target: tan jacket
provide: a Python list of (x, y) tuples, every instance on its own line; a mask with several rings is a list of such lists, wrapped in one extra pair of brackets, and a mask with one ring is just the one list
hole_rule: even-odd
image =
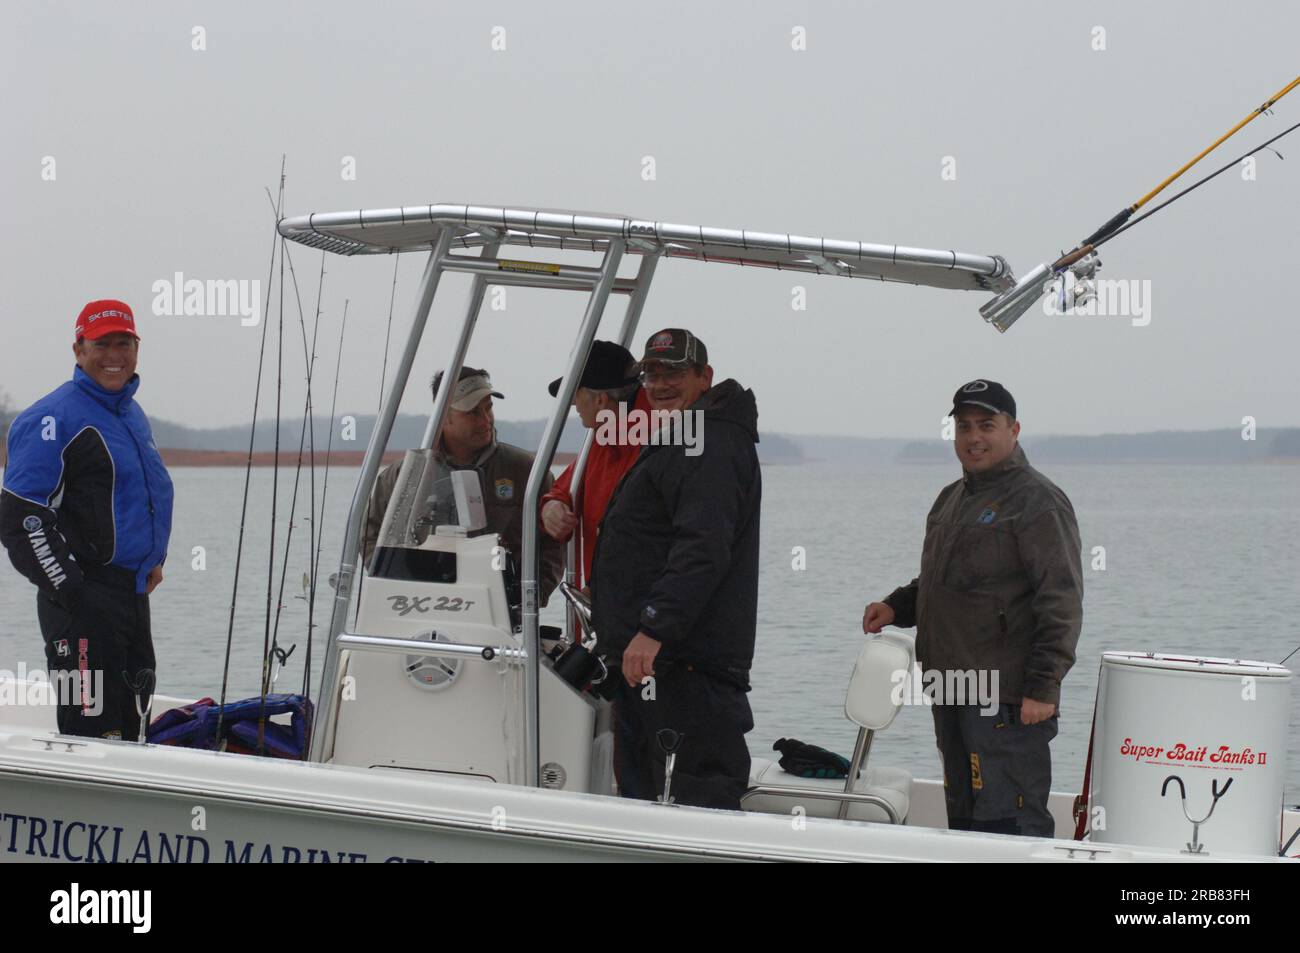
[(883, 600), (895, 610), (894, 626), (917, 627), (917, 655), (923, 669), (945, 672), (997, 671), (1000, 702), (1018, 702), (1024, 697), (1059, 705), (1060, 682), (1073, 664), (1082, 622), (1083, 587), (1080, 538), (1071, 502), (1059, 488), (1029, 465), (1020, 446), (993, 471), (965, 476), (942, 490), (928, 516), (919, 576)]
[[(518, 561), (522, 551), (523, 504), (528, 477), (533, 465), (534, 455), (511, 445), (498, 442), (494, 441), (479, 454), (470, 466), (454, 464), (440, 450), (438, 456), (440, 462), (452, 469), (475, 469), (480, 477), (487, 520), (486, 530), (499, 534), (505, 547)], [(396, 485), (400, 470), (400, 464), (385, 467), (380, 472), (367, 507), (362, 543), (364, 560), (368, 564), (378, 539), (389, 500)], [(564, 564), (564, 547), (539, 528), (540, 557), (539, 590), (541, 605), (546, 605), (548, 597), (562, 579)], [(543, 483), (542, 494), (550, 489), (554, 481), (549, 471)]]

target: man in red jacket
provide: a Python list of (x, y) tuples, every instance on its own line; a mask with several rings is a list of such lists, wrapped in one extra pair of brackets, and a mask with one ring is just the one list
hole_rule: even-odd
[[(590, 452), (578, 492), (579, 502), (576, 508), (570, 489), (576, 461), (570, 464), (542, 498), (540, 515), (545, 532), (557, 541), (566, 542), (579, 525), (578, 556), (581, 569), (579, 586), (586, 586), (589, 580), (597, 530), (613, 491), (639, 454), (641, 444), (611, 442), (600, 439), (603, 433), (618, 433), (617, 427), (600, 427), (604, 413), (617, 415), (621, 404), (633, 403), (633, 410), (649, 415), (649, 403), (634, 374), (635, 360), (629, 351), (614, 342), (595, 340), (592, 345), (573, 401), (584, 426), (597, 431), (597, 438)], [(557, 395), (562, 379), (555, 379), (548, 388), (552, 396)]]

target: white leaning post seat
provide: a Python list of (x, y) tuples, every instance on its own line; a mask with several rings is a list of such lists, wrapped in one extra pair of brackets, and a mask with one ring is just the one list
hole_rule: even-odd
[(802, 807), (808, 816), (852, 819), (900, 824), (905, 821), (909, 810), (911, 775), (907, 770), (867, 765), (867, 758), (875, 732), (889, 728), (901, 707), (905, 693), (897, 690), (899, 672), (906, 672), (910, 681), (915, 655), (914, 638), (901, 632), (884, 632), (864, 643), (849, 681), (845, 702), (845, 716), (860, 728), (847, 780), (801, 778), (783, 771), (778, 763), (765, 759), (752, 760), (750, 788), (742, 799), (742, 808), (752, 811), (788, 814), (796, 807)]

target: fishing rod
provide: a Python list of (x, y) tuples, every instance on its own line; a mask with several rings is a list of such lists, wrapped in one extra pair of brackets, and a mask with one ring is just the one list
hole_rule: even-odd
[[(293, 532), (295, 526), (294, 521), (309, 419), (311, 415), (311, 389), (314, 367), (315, 347), (319, 329), (319, 285), (317, 308), (311, 348), (309, 354), (305, 324), (305, 317), (302, 309), (301, 294), (291, 256), (286, 250), (285, 259), (288, 264), (295, 294), (302, 337), (307, 390), (289, 512), (288, 525), (276, 604), (275, 616), (271, 639), (270, 656), (284, 662), (289, 654), (281, 652), (278, 645), (278, 629), (284, 605), (284, 590)], [(262, 704), (273, 685), (274, 679), (267, 680), (272, 659), (266, 658), (263, 662)], [(314, 514), (314, 470), (312, 484), (312, 511)], [(309, 536), (309, 565), (310, 561), (310, 547), (313, 541)], [(324, 269), (322, 260), (321, 274), (323, 279)]]
[(1300, 84), (1299, 76), (1277, 92), (1149, 192), (1114, 216), (1080, 243), (1071, 253), (1064, 255), (1053, 266), (1054, 270), (1069, 265), (1068, 259), (1089, 247), (1095, 247), (1125, 225), (1129, 218), (1212, 151), (1260, 115), (1269, 111), (1272, 105)]
[[(1300, 127), (1300, 123), (1296, 123), (1275, 136), (1237, 157), (1148, 211), (1107, 233), (1102, 237), (1088, 243), (1085, 247), (1089, 250), (1094, 250), (1133, 227), (1207, 182), (1241, 163), (1246, 158), (1271, 147), (1273, 143)], [(1064, 257), (1055, 266), (1068, 267), (1072, 262), (1068, 260), (1076, 254), (1078, 250)], [(1272, 149), (1281, 159), (1281, 154)]]
[[(347, 314), (349, 309), (350, 299), (345, 299), (336, 363), (336, 373), (329, 417), (330, 422), (327, 441), (325, 466), (319, 510), (318, 525), (323, 526), (325, 521), (325, 509), (331, 460), (333, 434)], [(308, 628), (302, 694), (305, 700), (310, 701), (310, 685), (313, 639), (313, 627), (311, 623), (319, 571), (320, 555), (323, 549), (323, 534), (318, 531), (316, 547), (312, 568), (308, 603), (309, 607), (308, 612), (309, 624)], [(306, 747), (302, 755), (306, 758)]]
[[(389, 294), (389, 324), (383, 335), (383, 366), (380, 372), (380, 397), (374, 409), (374, 423), (380, 423), (380, 413), (383, 409), (383, 385), (389, 372), (389, 340), (393, 335), (393, 304), (398, 297), (398, 265), (402, 260), (399, 256), (393, 255), (393, 289)], [(361, 589), (365, 584), (364, 572), (356, 581), (356, 610), (351, 623), (361, 618)], [(330, 420), (330, 429), (335, 425)], [(380, 453), (381, 459), (384, 453), (381, 449)], [(320, 690), (324, 690), (323, 684)]]
[[(230, 663), (232, 655), (233, 636), (249, 495), (255, 437), (269, 321), (263, 323), (251, 423), (236, 554), (220, 698), (215, 736), (214, 740), (219, 742), (224, 719), (224, 708), (228, 694)], [(268, 274), (266, 298), (262, 314), (269, 314), (270, 297), (273, 285), (277, 245), (279, 238), (277, 230), (273, 237)], [(282, 155), (278, 201), (272, 202), (275, 219), (278, 223), (283, 205), (286, 157)]]
[(309, 575), (304, 576), (306, 592), (304, 598), (307, 603), (307, 631), (308, 647), (305, 672), (310, 673), (310, 647), (314, 624), (314, 596), (316, 584), (316, 556), (319, 552), (321, 528), (324, 518), (317, 519), (315, 471), (315, 432), (314, 409), (311, 397), (311, 387), (319, 330), (325, 271), (326, 252), (322, 249), (320, 271), (318, 278), (318, 293), (314, 318), (311, 354), (308, 363), (307, 397), (309, 426), (309, 468), (310, 480), (308, 556)]
[(285, 239), (281, 238), (277, 343), (277, 362), (276, 393), (271, 495), (271, 506), (269, 530), (266, 612), (262, 653), (263, 660), (256, 753), (261, 756), (265, 750), (266, 689), (271, 653), (272, 602), (273, 590), (277, 508), (278, 504), (278, 476), (280, 453), (280, 434), (282, 415), (283, 369), (283, 347), (284, 273), (286, 253)]
[(388, 314), (383, 362), (381, 370), (381, 379), (379, 391), (379, 406), (381, 410), (386, 378), (386, 368), (389, 352), (392, 321), (398, 272), (398, 266), (400, 259), (398, 255), (394, 255), (394, 270), (390, 295), (390, 306)]
[(1014, 287), (988, 302), (980, 308), (981, 315), (1001, 332), (1005, 331), (1037, 301), (1068, 270), (1083, 282), (1091, 281), (1101, 264), (1094, 254), (1100, 246), (1224, 172), (1300, 127), (1299, 122), (1237, 158), (1136, 218), (1132, 216), (1221, 144), (1261, 114), (1271, 114), (1271, 107), (1300, 84), (1299, 75), (1185, 164), (1132, 204), (1123, 209), (1068, 252), (1061, 255), (1052, 265), (1040, 264), (1023, 277)]
[[(391, 330), (400, 257), (394, 254), (394, 268), (390, 298), (390, 306), (388, 314), (383, 363), (381, 373), (381, 381), (375, 423), (377, 427), (384, 395), (384, 385), (386, 377), (386, 367), (389, 353)], [(360, 598), (364, 583), (364, 573), (358, 577), (358, 586), (356, 592), (356, 604), (354, 614), (354, 625), (359, 618)], [(383, 454), (383, 448), (380, 454), (382, 460)]]
[[(311, 353), (308, 365), (307, 397), (309, 426), (309, 477), (310, 491), (308, 520), (310, 528), (308, 544), (308, 563), (311, 574), (306, 578), (308, 583), (308, 595), (314, 595), (316, 580), (315, 554), (319, 551), (319, 541), (323, 520), (316, 517), (315, 444), (315, 425), (311, 386), (316, 358), (325, 271), (326, 252), (322, 249), (320, 272), (318, 276), (318, 294), (314, 318)], [(309, 642), (314, 628), (314, 599), (307, 598), (307, 635)]]

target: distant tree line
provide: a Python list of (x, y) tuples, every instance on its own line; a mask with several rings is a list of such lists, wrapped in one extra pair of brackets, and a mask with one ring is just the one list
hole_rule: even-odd
[[(1248, 462), (1254, 460), (1300, 457), (1300, 428), (1260, 428), (1254, 440), (1244, 440), (1240, 429), (1196, 431), (1160, 431), (1136, 434), (1107, 434), (1087, 436), (1031, 436), (1021, 441), (1032, 462), (1118, 463), (1123, 462)], [(951, 442), (936, 438), (930, 441), (912, 441), (902, 447), (897, 458), (901, 462), (913, 463), (951, 460), (954, 455)]]

